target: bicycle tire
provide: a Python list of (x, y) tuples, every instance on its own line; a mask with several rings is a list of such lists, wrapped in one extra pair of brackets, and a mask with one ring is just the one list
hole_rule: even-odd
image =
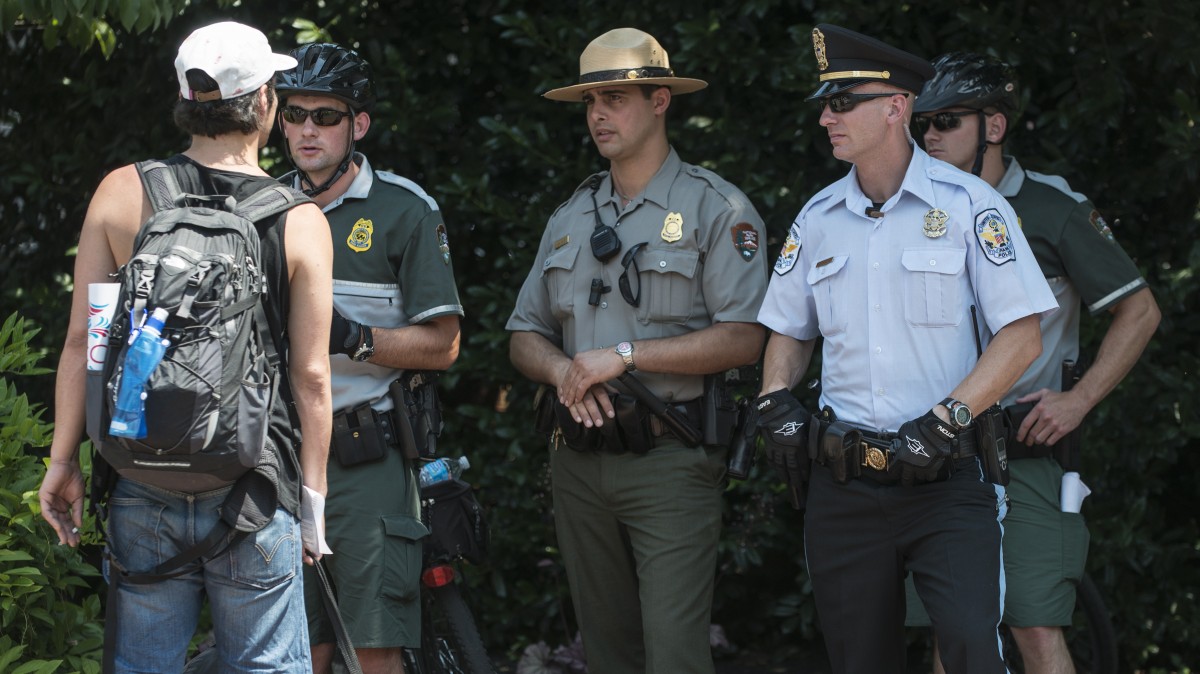
[[(1101, 594), (1091, 577), (1085, 574), (1076, 588), (1076, 603), (1072, 626), (1065, 631), (1068, 646), (1077, 674), (1117, 674), (1118, 659), (1115, 632)], [(1025, 670), (1016, 642), (1007, 626), (1002, 626), (1001, 633), (1006, 664), (1012, 674), (1024, 674)]]
[(469, 608), (463, 598), (459, 587), (453, 583), (440, 587), (423, 589), (422, 647), (416, 657), (420, 662), (420, 674), (496, 674)]

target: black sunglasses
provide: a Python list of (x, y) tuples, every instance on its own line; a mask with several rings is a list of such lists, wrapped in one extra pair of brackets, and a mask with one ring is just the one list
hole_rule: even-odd
[[(619, 289), (624, 300), (633, 307), (640, 307), (640, 269), (636, 262), (636, 256), (643, 248), (647, 246), (648, 242), (637, 243), (627, 251), (622, 260), (623, 271), (618, 280)], [(638, 279), (637, 292), (631, 292), (631, 284), (629, 278), (629, 269), (631, 265), (634, 270), (633, 277)]]
[(942, 132), (961, 127), (961, 118), (980, 113), (976, 111), (959, 111), (957, 112), (941, 112), (928, 116), (918, 116), (913, 118), (913, 124), (919, 135), (924, 135), (928, 130), (931, 124), (937, 130)]
[(343, 118), (352, 116), (352, 113), (326, 108), (321, 108), (314, 110), (309, 110), (295, 106), (284, 106), (281, 111), (281, 116), (286, 122), (294, 124), (303, 124), (307, 118), (311, 117), (316, 126), (326, 127), (334, 126), (340, 123)]
[(874, 93), (860, 94), (844, 93), (821, 98), (816, 101), (823, 107), (827, 104), (833, 113), (844, 113), (849, 112), (855, 108), (859, 103), (864, 101), (879, 98), (890, 97), (896, 95), (908, 96), (908, 92), (890, 92), (886, 93)]

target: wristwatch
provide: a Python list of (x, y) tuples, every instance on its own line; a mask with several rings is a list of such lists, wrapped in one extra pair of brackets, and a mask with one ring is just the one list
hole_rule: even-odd
[(951, 423), (958, 429), (962, 429), (970, 425), (973, 419), (973, 414), (969, 407), (964, 403), (952, 398), (948, 397), (939, 403), (948, 409)]
[(374, 353), (374, 349), (372, 332), (370, 326), (360, 324), (359, 329), (359, 339), (358, 346), (350, 356), (351, 360), (358, 362), (367, 361)]
[(634, 348), (632, 343), (628, 341), (624, 341), (615, 346), (615, 352), (621, 357), (624, 362), (625, 368), (627, 372), (633, 372), (637, 370), (633, 359)]

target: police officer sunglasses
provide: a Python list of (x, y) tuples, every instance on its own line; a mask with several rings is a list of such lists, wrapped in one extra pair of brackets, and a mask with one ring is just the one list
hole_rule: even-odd
[(823, 109), (826, 104), (833, 113), (846, 113), (851, 111), (861, 102), (872, 99), (890, 97), (896, 95), (908, 96), (908, 92), (887, 92), (885, 93), (873, 93), (859, 94), (845, 93), (824, 97), (816, 100)]
[(941, 112), (928, 116), (917, 116), (913, 118), (913, 124), (919, 135), (924, 135), (928, 130), (931, 125), (938, 131), (943, 132), (961, 127), (963, 117), (979, 114), (977, 111), (969, 110), (968, 111), (948, 112)]
[(333, 109), (325, 108), (310, 110), (294, 106), (284, 106), (281, 111), (282, 118), (287, 122), (293, 124), (302, 124), (310, 117), (315, 125), (323, 127), (335, 126), (340, 123), (343, 118), (352, 116), (352, 112), (345, 112)]

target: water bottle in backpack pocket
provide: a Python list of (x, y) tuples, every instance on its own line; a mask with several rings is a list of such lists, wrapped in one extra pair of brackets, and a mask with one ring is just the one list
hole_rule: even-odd
[[(279, 385), (279, 362), (262, 303), (268, 289), (261, 259), (261, 243), (254, 222), (287, 210), (304, 199), (283, 185), (261, 190), (238, 205), (231, 197), (184, 195), (169, 165), (146, 161), (137, 166), (155, 211), (138, 232), (131, 259), (116, 273), (121, 287), (111, 340), (121, 348), (110, 348), (98, 383), (89, 376), (88, 429), (105, 460), (121, 475), (167, 489), (195, 492), (226, 486), (259, 463)], [(118, 404), (129, 344), (125, 338), (152, 308), (167, 313), (162, 335), (169, 345), (144, 384), (145, 433), (118, 435), (108, 432)]]

